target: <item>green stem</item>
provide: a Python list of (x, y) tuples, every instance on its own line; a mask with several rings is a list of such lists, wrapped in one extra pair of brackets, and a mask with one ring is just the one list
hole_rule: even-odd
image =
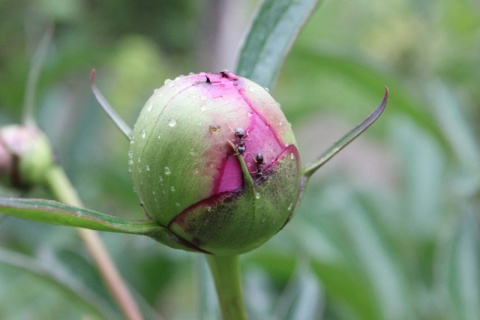
[[(99, 235), (96, 231), (78, 228), (77, 230), (81, 238), (92, 257), (107, 287), (120, 308), (127, 319), (132, 320), (141, 320), (142, 316), (135, 301), (129, 291), (124, 281), (118, 271), (102, 241)], [(50, 188), (53, 195), (58, 201), (79, 207), (83, 206), (79, 197), (62, 168), (58, 166), (53, 166), (46, 174), (46, 185)]]
[(238, 262), (238, 256), (223, 256), (207, 255), (206, 258), (213, 276), (218, 297), (223, 319), (226, 320), (242, 320), (246, 319), (246, 313), (244, 307), (240, 281), (240, 276)]

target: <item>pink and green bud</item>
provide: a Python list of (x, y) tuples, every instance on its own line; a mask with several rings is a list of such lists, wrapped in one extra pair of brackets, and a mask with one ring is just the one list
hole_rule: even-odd
[(13, 186), (19, 188), (23, 188), (38, 184), (43, 183), (45, 178), (45, 173), (54, 165), (54, 161), (49, 142), (43, 132), (33, 125), (27, 125), (23, 126), (17, 125), (10, 125), (0, 129), (0, 180), (6, 181)]
[(295, 140), (291, 127), (277, 103), (265, 89), (251, 81), (228, 72), (222, 72), (218, 74), (206, 73), (194, 74), (167, 81), (164, 86), (156, 90), (144, 107), (134, 127), (129, 154), (129, 163), (135, 189), (148, 216), (171, 231), (178, 238), (197, 250), (220, 255), (234, 255), (254, 249), (276, 234), (289, 220), (295, 207), (300, 187), (300, 162)]

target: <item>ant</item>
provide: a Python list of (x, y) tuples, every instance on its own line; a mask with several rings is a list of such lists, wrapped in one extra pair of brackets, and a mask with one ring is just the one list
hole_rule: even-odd
[(246, 150), (246, 146), (244, 141), (243, 140), (244, 136), (245, 138), (245, 133), (244, 129), (240, 128), (236, 128), (235, 133), (234, 132), (236, 139), (237, 137), (237, 149), (239, 154), (242, 155)]
[[(235, 130), (235, 132), (229, 125), (229, 127), (232, 131), (234, 134), (236, 139), (235, 144), (236, 142), (235, 146), (239, 155), (241, 155), (245, 153), (246, 149), (246, 145), (243, 139), (247, 137), (248, 135), (243, 128), (237, 127)], [(227, 159), (229, 155), (230, 154), (227, 154)]]
[(264, 178), (263, 171), (261, 167), (261, 166), (265, 164), (263, 154), (259, 152), (258, 152), (255, 158), (256, 168), (256, 180), (259, 180)]

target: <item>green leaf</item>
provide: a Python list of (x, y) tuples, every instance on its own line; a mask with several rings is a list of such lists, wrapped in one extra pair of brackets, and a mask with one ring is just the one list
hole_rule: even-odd
[[(4, 248), (0, 248), (0, 264), (22, 271), (36, 279), (40, 280), (44, 294), (40, 299), (48, 295), (50, 288), (62, 295), (62, 298), (66, 298), (82, 307), (83, 310), (102, 318), (114, 318), (118, 316), (111, 308), (101, 296), (99, 296), (89, 288), (85, 286), (80, 282), (76, 280), (74, 275), (69, 274), (57, 264), (53, 266), (51, 262), (46, 263), (45, 261), (33, 258)], [(35, 283), (29, 282), (29, 290), (35, 287)], [(2, 310), (2, 315), (5, 316), (5, 310)], [(24, 295), (28, 298), (28, 293)], [(17, 286), (20, 284), (17, 282)]]
[(92, 68), (91, 75), (90, 83), (91, 85), (91, 89), (97, 101), (101, 106), (104, 111), (114, 123), (123, 134), (130, 140), (131, 138), (132, 130), (129, 126), (120, 116), (115, 110), (108, 102), (102, 94), (95, 84), (95, 80), (96, 70)]
[(480, 256), (478, 252), (480, 241), (478, 223), (478, 218), (474, 215), (473, 210), (463, 215), (451, 251), (449, 276), (450, 284), (449, 293), (456, 312), (455, 318), (460, 319), (477, 319), (480, 312), (480, 306), (478, 303), (480, 299)]
[(191, 251), (202, 251), (177, 237), (166, 228), (161, 226), (150, 220), (130, 220), (108, 215), (91, 210), (68, 205), (54, 201), (42, 199), (1, 198), (0, 198), (0, 212), (24, 219), (51, 224), (85, 228), (95, 230), (122, 233), (143, 235), (148, 236), (160, 242), (173, 248), (181, 249)]
[(265, 0), (261, 5), (251, 25), (247, 36), (242, 46), (237, 64), (236, 71), (238, 75), (248, 78), (264, 87), (271, 87), (278, 71), (286, 55), (297, 36), (300, 30), (318, 3), (318, 0)]
[(308, 178), (322, 166), (337, 154), (375, 122), (382, 113), (386, 106), (388, 99), (388, 90), (389, 89), (385, 88), (385, 94), (383, 99), (379, 106), (366, 118), (360, 123), (340, 139), (326, 151), (320, 156), (318, 160), (312, 163), (307, 165), (304, 170), (304, 176)]

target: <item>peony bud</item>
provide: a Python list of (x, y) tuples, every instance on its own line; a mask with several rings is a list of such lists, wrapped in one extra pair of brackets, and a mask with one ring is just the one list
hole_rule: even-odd
[(166, 227), (176, 236), (198, 250), (220, 255), (234, 255), (254, 249), (276, 234), (289, 220), (295, 207), (300, 187), (300, 162), (295, 140), (291, 127), (276, 102), (266, 90), (253, 82), (228, 72), (216, 74), (206, 73), (194, 74), (166, 81), (164, 86), (155, 91), (144, 107), (134, 127), (129, 154), (129, 164), (134, 186), (146, 214), (162, 226)]
[(8, 180), (14, 187), (23, 188), (43, 182), (46, 171), (54, 165), (54, 160), (51, 151), (50, 145), (46, 137), (36, 126), (32, 125), (21, 126), (19, 125), (10, 125), (0, 129), (0, 174), (1, 180)]

